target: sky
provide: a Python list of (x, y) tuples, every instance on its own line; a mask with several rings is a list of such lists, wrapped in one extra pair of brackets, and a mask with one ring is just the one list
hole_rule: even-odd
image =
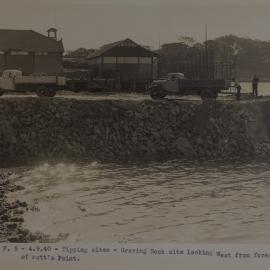
[(46, 30), (51, 27), (55, 27), (59, 30), (58, 37), (63, 39), (65, 50), (73, 50), (80, 47), (91, 48), (98, 48), (104, 44), (131, 37), (137, 43), (158, 48), (159, 44), (175, 42), (182, 36), (190, 36), (201, 43), (205, 37), (205, 27), (207, 23), (208, 33), (208, 38), (212, 39), (224, 35), (233, 34), (243, 37), (266, 40), (270, 40), (270, 0), (264, 0), (158, 0), (7, 0), (0, 0), (1, 5), (0, 14), (0, 27), (4, 29), (31, 29), (46, 34)]

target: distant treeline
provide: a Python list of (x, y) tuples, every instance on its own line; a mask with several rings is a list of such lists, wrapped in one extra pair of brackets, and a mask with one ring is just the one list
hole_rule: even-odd
[[(250, 81), (255, 73), (263, 80), (270, 80), (270, 41), (264, 41), (247, 38), (238, 37), (233, 35), (227, 35), (202, 43), (198, 43), (189, 37), (181, 37), (177, 42), (164, 44), (157, 51), (160, 56), (158, 63), (159, 76), (163, 76), (170, 72), (183, 72), (186, 76), (195, 78), (208, 76), (217, 78), (226, 77), (236, 77), (240, 80)], [(64, 62), (65, 68), (81, 68), (85, 69), (89, 68), (87, 58), (93, 53), (93, 49), (80, 48), (80, 49), (67, 53)]]
[[(238, 37), (233, 35), (229, 35), (220, 37), (214, 40), (209, 40), (203, 43), (196, 43), (192, 38), (186, 37), (183, 38), (176, 43), (163, 44), (159, 52), (161, 56), (159, 63), (159, 69), (161, 74), (177, 71), (186, 70), (186, 73), (196, 73), (196, 69), (202, 70), (200, 69), (200, 62), (204, 69), (208, 68), (210, 76), (227, 77), (236, 77), (240, 80), (249, 82), (255, 73), (263, 80), (270, 80), (270, 41), (264, 41)], [(187, 74), (193, 77), (192, 74)]]

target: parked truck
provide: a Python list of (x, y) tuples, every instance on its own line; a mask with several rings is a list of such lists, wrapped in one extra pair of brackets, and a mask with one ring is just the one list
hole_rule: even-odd
[(16, 92), (17, 93), (32, 92), (36, 93), (40, 97), (54, 97), (58, 90), (67, 90), (75, 92), (86, 91), (109, 91), (110, 89), (103, 84), (94, 80), (90, 80), (83, 78), (68, 78), (64, 76), (55, 76), (47, 75), (43, 73), (36, 73), (26, 76), (22, 74), (22, 71), (13, 69), (11, 70), (4, 70), (0, 79), (0, 96), (6, 93)]
[(227, 81), (222, 79), (186, 79), (183, 73), (169, 73), (167, 77), (162, 79), (154, 80), (149, 88), (150, 94), (153, 99), (158, 99), (163, 98), (169, 94), (174, 95), (183, 95), (181, 96), (190, 95), (199, 95), (203, 100), (208, 99), (216, 99), (219, 93), (223, 90), (228, 90), (231, 84)]
[(24, 76), (20, 70), (4, 70), (0, 79), (0, 95), (3, 95), (4, 93), (17, 92), (35, 92), (38, 96), (43, 97), (51, 97), (55, 96), (57, 90), (65, 87), (66, 83), (66, 80), (64, 76), (50, 76), (41, 73), (37, 74), (33, 74), (28, 76)]

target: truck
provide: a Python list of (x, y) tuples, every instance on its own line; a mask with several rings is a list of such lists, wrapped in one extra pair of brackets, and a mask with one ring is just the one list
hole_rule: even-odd
[(4, 93), (17, 92), (34, 92), (40, 97), (52, 97), (56, 95), (57, 90), (64, 88), (66, 85), (66, 80), (64, 76), (55, 76), (47, 75), (42, 73), (38, 73), (26, 76), (24, 76), (20, 70), (4, 70), (0, 79), (0, 95), (3, 95)]
[(32, 92), (36, 93), (40, 97), (55, 97), (57, 90), (67, 90), (76, 92), (85, 91), (109, 91), (110, 89), (101, 83), (94, 80), (90, 80), (83, 78), (68, 78), (63, 75), (59, 76), (55, 75), (47, 75), (44, 73), (35, 73), (26, 76), (22, 74), (22, 71), (14, 69), (4, 70), (0, 79), (0, 96), (6, 93), (16, 92), (17, 93)]
[(183, 73), (169, 73), (166, 78), (157, 79), (153, 81), (149, 88), (150, 96), (154, 99), (160, 99), (170, 94), (173, 95), (183, 95), (181, 96), (190, 95), (199, 95), (202, 100), (209, 99), (216, 99), (219, 93), (223, 90), (228, 90), (230, 86), (230, 82), (226, 80), (222, 79), (187, 79)]

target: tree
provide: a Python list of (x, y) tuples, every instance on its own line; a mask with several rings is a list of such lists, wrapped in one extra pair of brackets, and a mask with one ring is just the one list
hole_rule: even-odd
[(195, 42), (194, 38), (187, 36), (180, 36), (178, 39), (179, 42), (188, 46), (189, 47), (193, 46), (195, 43)]

